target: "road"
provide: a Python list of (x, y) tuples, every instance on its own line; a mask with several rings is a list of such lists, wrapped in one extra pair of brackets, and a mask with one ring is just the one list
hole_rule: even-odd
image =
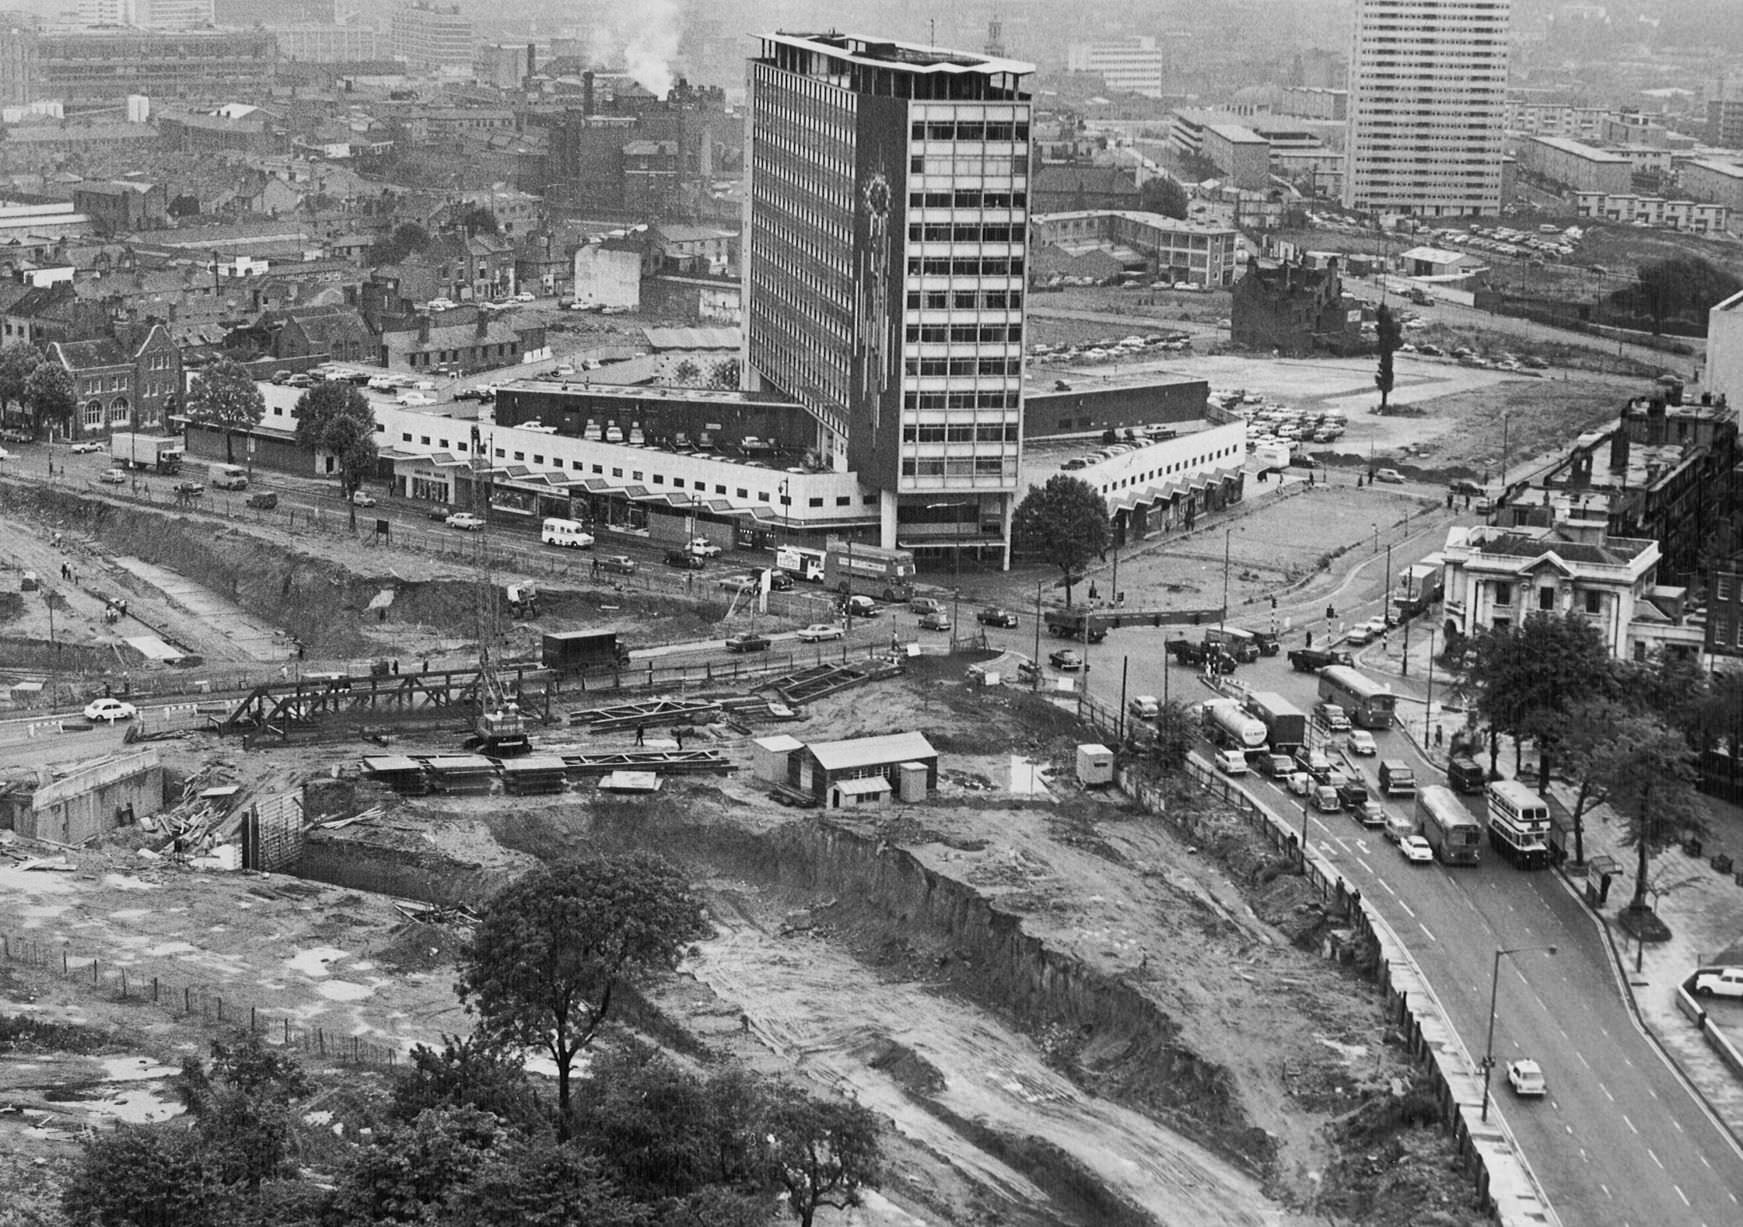
[[(1308, 838), (1338, 864), (1410, 947), (1474, 1060), (1483, 1054), (1495, 950), (1554, 945), (1558, 954), (1526, 950), (1501, 960), (1495, 1039), (1494, 1107), (1506, 1120), (1564, 1223), (1637, 1227), (1676, 1223), (1717, 1227), (1743, 1220), (1743, 1156), (1634, 1022), (1602, 935), (1586, 908), (1554, 872), (1522, 872), (1491, 856), (1473, 870), (1410, 865), (1381, 837), (1347, 816), (1307, 813)], [(1122, 672), (1127, 695), (1151, 694), (1195, 701), (1211, 694), (1190, 669), (1168, 665), (1159, 645), (1167, 631), (1124, 627), (1090, 650), (1092, 691), (1108, 703), (1119, 701)], [(1237, 676), (1253, 689), (1278, 691), (1308, 711), (1317, 698), (1313, 676), (1293, 672), (1281, 656), (1242, 667)], [(1384, 580), (1369, 559), (1346, 580), (1339, 608), (1355, 618), (1377, 613)], [(1405, 757), (1428, 783), (1440, 779), (1401, 731), (1378, 733), (1379, 756), (1352, 760), (1377, 796), (1376, 767), (1380, 757)], [(1518, 1100), (1505, 1086), (1505, 1063), (1526, 1054), (1541, 1062), (1550, 1091), (1544, 1101)], [(1023, 627), (988, 632), (995, 645), (1028, 655), (1034, 647), (1027, 613)], [(1249, 779), (1254, 791), (1288, 815), (1302, 814), (1294, 798), (1255, 776)], [(1415, 550), (1394, 553), (1394, 570), (1433, 544), (1423, 540)], [(1043, 637), (1043, 657), (1058, 642)]]

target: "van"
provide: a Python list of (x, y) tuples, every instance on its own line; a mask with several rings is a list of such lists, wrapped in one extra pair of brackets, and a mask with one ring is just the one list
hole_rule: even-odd
[(209, 483), (214, 489), (241, 490), (248, 486), (249, 480), (246, 469), (235, 466), (221, 466), (214, 469)]
[(543, 519), (541, 529), (541, 543), (565, 548), (589, 548), (595, 543), (595, 538), (584, 530), (584, 526), (578, 521), (556, 517)]
[(1383, 760), (1379, 767), (1379, 780), (1382, 792), (1388, 796), (1413, 796), (1416, 792), (1416, 784), (1413, 772), (1403, 760)]
[(1467, 755), (1459, 754), (1449, 758), (1447, 770), (1448, 785), (1456, 792), (1466, 795), (1475, 795), (1483, 793), (1487, 780), (1485, 769), (1476, 761)]

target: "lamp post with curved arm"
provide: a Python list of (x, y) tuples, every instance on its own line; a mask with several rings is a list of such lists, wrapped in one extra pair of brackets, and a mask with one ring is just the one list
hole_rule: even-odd
[(1493, 1066), (1493, 1042), (1497, 1008), (1498, 974), (1502, 958), (1520, 953), (1540, 951), (1553, 955), (1557, 954), (1557, 946), (1553, 945), (1535, 945), (1496, 949), (1494, 953), (1485, 1053), (1482, 1060), (1483, 1080), (1483, 1096), (1480, 1116), (1482, 1121), (1487, 1122), (1490, 1100), (1490, 1079)]

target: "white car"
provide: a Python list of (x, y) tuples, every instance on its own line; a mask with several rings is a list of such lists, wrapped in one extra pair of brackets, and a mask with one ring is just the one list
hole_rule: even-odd
[(90, 440), (83, 440), (71, 444), (70, 451), (74, 454), (83, 454), (98, 453), (105, 450), (105, 445), (102, 441)]
[(1405, 859), (1413, 864), (1431, 863), (1434, 858), (1432, 847), (1422, 835), (1408, 835), (1398, 840), (1398, 847), (1401, 854)]
[(430, 300), (427, 305), (428, 310), (433, 311), (443, 311), (455, 309), (457, 305), (454, 301), (444, 297), (439, 297)]
[(535, 295), (529, 291), (524, 290), (517, 293), (514, 297), (514, 301), (521, 303), (529, 303), (535, 301)]
[(476, 531), (483, 528), (485, 521), (476, 514), (465, 512), (458, 512), (448, 515), (443, 522), (449, 527), (466, 531)]
[(368, 508), (373, 508), (378, 504), (375, 497), (364, 490), (358, 489), (351, 497), (351, 502), (356, 506)]
[(136, 706), (128, 703), (108, 697), (95, 700), (82, 709), (86, 720), (113, 722), (123, 720), (133, 719), (137, 714)]
[(1541, 1097), (1546, 1094), (1547, 1086), (1544, 1074), (1536, 1061), (1528, 1058), (1523, 1058), (1508, 1063), (1506, 1070), (1507, 1079), (1515, 1094), (1522, 1097)]
[(1297, 796), (1307, 796), (1312, 788), (1314, 782), (1312, 776), (1304, 771), (1295, 771), (1284, 777), (1287, 788), (1290, 793)]
[(1241, 751), (1233, 749), (1223, 749), (1217, 751), (1215, 755), (1215, 764), (1218, 769), (1229, 775), (1247, 774), (1249, 768), (1245, 754)]
[(1348, 747), (1351, 753), (1361, 756), (1374, 756), (1377, 752), (1377, 746), (1370, 731), (1357, 729), (1350, 732), (1348, 738)]
[(809, 643), (841, 639), (845, 633), (842, 625), (830, 623), (815, 623), (807, 626), (798, 631), (796, 636), (799, 641)]
[(1743, 967), (1714, 967), (1697, 970), (1692, 987), (1693, 994), (1704, 997), (1716, 995), (1743, 998)]
[(695, 537), (689, 543), (687, 548), (690, 553), (699, 557), (708, 558), (718, 557), (722, 552), (722, 548), (705, 537)]

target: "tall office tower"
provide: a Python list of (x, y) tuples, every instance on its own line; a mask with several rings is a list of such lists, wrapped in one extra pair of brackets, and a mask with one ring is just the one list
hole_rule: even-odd
[(943, 523), (961, 526), (954, 540), (989, 534), (1004, 556), (1021, 444), (1023, 312), (1031, 104), (1022, 81), (1032, 64), (845, 34), (763, 35), (760, 54), (750, 62), (747, 142), (750, 158), (744, 225), (745, 368), (755, 385), (777, 389), (808, 409), (816, 421), (820, 454), (879, 491), (881, 544), (923, 547)]
[(1498, 213), (1501, 206), (1504, 112), (1508, 70), (1512, 0), (1357, 0), (1349, 74), (1348, 131), (1343, 203), (1348, 208), (1432, 217)]
[(180, 30), (207, 27), (214, 24), (214, 0), (80, 0), (78, 7), (80, 24), (91, 27), (126, 26), (154, 30)]
[(394, 10), (390, 23), (390, 45), (394, 56), (405, 60), (412, 69), (432, 71), (447, 67), (472, 67), (476, 45), (472, 20), (462, 14), (458, 5), (444, 6), (420, 2)]

